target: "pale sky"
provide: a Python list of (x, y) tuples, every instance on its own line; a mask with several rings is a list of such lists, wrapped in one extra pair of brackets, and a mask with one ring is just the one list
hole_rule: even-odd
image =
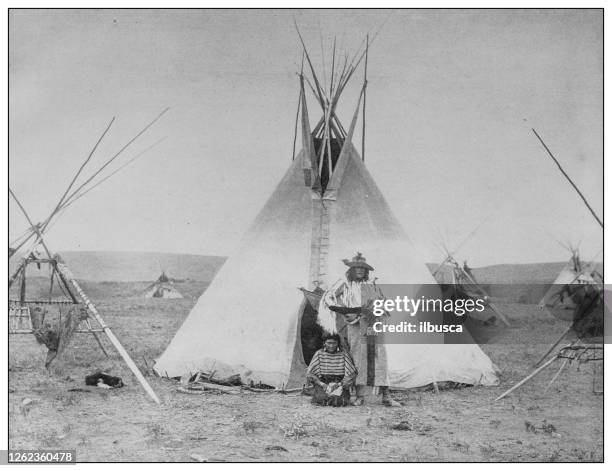
[[(534, 126), (602, 218), (603, 214), (602, 81), (602, 12), (595, 10), (496, 10), (216, 11), (212, 10), (128, 11), (13, 10), (9, 17), (9, 140), (9, 183), (35, 220), (45, 219), (112, 116), (118, 117), (94, 157), (92, 168), (107, 159), (165, 107), (172, 109), (117, 160), (119, 165), (164, 136), (162, 143), (69, 208), (46, 236), (53, 250), (129, 250), (222, 255), (231, 252), (291, 162), (301, 48), (293, 24), (294, 15), (320, 72), (322, 41), (328, 74), (333, 36), (337, 37), (339, 49), (354, 52), (364, 36), (385, 24), (370, 50), (368, 68), (366, 164), (395, 213), (428, 262), (443, 257), (437, 246), (444, 240), (451, 249), (477, 226), (486, 221), (456, 255), (474, 265), (566, 260), (569, 253), (556, 242), (579, 244), (584, 258), (593, 257), (602, 247), (602, 230), (551, 161), (531, 131)], [(361, 70), (341, 101), (340, 118), (348, 128), (362, 74)], [(12, 201), (9, 206), (9, 240), (25, 230), (26, 223)], [(320, 116), (313, 100), (309, 101), (312, 122)]]

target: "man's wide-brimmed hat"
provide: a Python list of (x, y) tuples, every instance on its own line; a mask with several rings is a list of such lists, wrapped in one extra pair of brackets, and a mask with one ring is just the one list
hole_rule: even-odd
[(351, 268), (357, 267), (364, 268), (370, 271), (373, 271), (374, 269), (372, 266), (366, 263), (366, 260), (361, 253), (357, 252), (357, 254), (349, 261), (348, 259), (344, 259), (343, 261), (345, 265)]

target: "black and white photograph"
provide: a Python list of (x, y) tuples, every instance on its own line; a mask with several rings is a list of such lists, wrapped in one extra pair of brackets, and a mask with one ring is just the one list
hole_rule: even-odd
[(604, 463), (604, 346), (612, 337), (604, 269), (604, 8), (310, 8), (296, 8), (6, 8), (6, 210), (8, 317), (2, 328), (3, 422), (1, 464), (336, 462), (537, 463)]

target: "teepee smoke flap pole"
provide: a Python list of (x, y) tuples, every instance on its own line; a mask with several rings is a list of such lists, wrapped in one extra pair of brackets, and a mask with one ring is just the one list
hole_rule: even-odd
[(306, 47), (296, 22), (294, 19), (294, 24), (300, 40), (303, 47), (303, 51), (305, 55), (311, 71), (317, 90), (318, 98), (323, 108), (324, 106), (324, 102), (323, 95), (320, 84), (317, 77), (312, 63)]
[(300, 112), (304, 91), (303, 83), (304, 75), (303, 77), (304, 59), (304, 51), (302, 51), (301, 67), (299, 76), (300, 84), (300, 89), (297, 109), (295, 122), (294, 137), (293, 144), (292, 161), (296, 160), (295, 159), (295, 154), (297, 138), (298, 123), (299, 119)]
[[(359, 65), (364, 58), (367, 53), (367, 48), (369, 45), (373, 45), (379, 34), (382, 28), (387, 21), (389, 16), (381, 25), (374, 35), (372, 41), (368, 44), (359, 57), (357, 61), (352, 67), (353, 69), (348, 76), (347, 81), (352, 73)], [(357, 54), (361, 49), (364, 40), (363, 39), (355, 55), (351, 61), (351, 65), (357, 56)]]
[[(316, 91), (308, 79), (306, 77), (306, 80), (313, 92), (313, 93), (319, 102), (322, 109), (325, 113), (326, 109), (330, 106), (330, 102), (325, 93), (325, 89), (321, 85), (319, 81), (309, 55), (295, 18), (294, 19), (294, 24), (303, 49), (303, 54), (304, 54), (308, 64), (314, 81), (316, 86)], [(317, 132), (325, 122), (325, 117), (322, 117), (320, 121), (315, 128), (312, 135), (317, 135)], [(326, 121), (333, 131), (336, 132), (335, 125), (330, 120)], [(334, 106), (332, 106), (330, 116), (333, 115)], [(337, 90), (337, 97), (342, 90)], [(339, 130), (336, 134), (340, 135)], [(338, 84), (338, 88), (340, 88), (340, 84)]]
[(125, 362), (145, 390), (156, 403), (160, 405), (160, 401), (156, 394), (120, 342), (99, 314), (95, 306), (86, 295), (66, 265), (57, 262), (57, 267), (59, 271), (73, 286), (87, 307), (94, 316), (106, 335), (122, 357)]
[(302, 99), (302, 88), (300, 88), (299, 98), (298, 103), (295, 122), (294, 138), (293, 143), (292, 161), (296, 160), (295, 159), (295, 154), (297, 137), (297, 133), (299, 117)]
[(333, 49), (332, 56), (332, 66), (331, 70), (330, 87), (330, 94), (329, 92), (330, 97), (333, 96), (333, 88), (334, 78), (335, 66), (336, 46), (336, 37), (334, 37)]
[(319, 34), (320, 38), (321, 56), (322, 60), (323, 78), (323, 85), (326, 85), (327, 81), (326, 69), (325, 58), (325, 54), (324, 49), (322, 32), (320, 28), (320, 23), (319, 25)]
[[(374, 35), (372, 41), (369, 41), (369, 35), (363, 39), (353, 57), (347, 65), (348, 56), (345, 56), (345, 65), (344, 65), (334, 93), (331, 99), (331, 115), (334, 116), (334, 121), (336, 121), (335, 111), (338, 100), (345, 87), (363, 59), (366, 58), (369, 46), (373, 44), (387, 20), (385, 20)], [(305, 45), (296, 22), (294, 18), (294, 22), (296, 29), (304, 50), (305, 50)], [(324, 118), (321, 118), (317, 125), (316, 124), (314, 134), (322, 126)], [(323, 109), (325, 109), (322, 98), (319, 93), (319, 100)], [(314, 74), (314, 70), (309, 59), (310, 71)], [(366, 47), (362, 50), (362, 45), (366, 42)], [(307, 60), (309, 58), (306, 50)], [(339, 121), (337, 122), (341, 129)], [(343, 135), (347, 135), (345, 131)]]
[(333, 167), (331, 151), (331, 132), (330, 123), (331, 117), (328, 113), (327, 139), (327, 143), (328, 165), (328, 173), (331, 177), (332, 171), (333, 173)]
[(369, 37), (369, 33), (366, 37), (366, 51), (364, 67), (364, 99), (363, 103), (362, 130), (362, 161), (365, 161), (365, 143), (366, 121), (366, 101), (367, 79), (367, 69), (368, 59)]
[(561, 172), (569, 182), (581, 198), (591, 213), (603, 229), (603, 223), (589, 204), (584, 196), (565, 171), (539, 135), (533, 127), (532, 130), (547, 152), (556, 164)]

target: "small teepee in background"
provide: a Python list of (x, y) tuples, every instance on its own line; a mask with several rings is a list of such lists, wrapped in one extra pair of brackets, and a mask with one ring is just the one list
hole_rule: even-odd
[(566, 265), (561, 271), (551, 286), (538, 304), (540, 310), (548, 309), (552, 313), (562, 318), (571, 318), (573, 312), (576, 307), (576, 304), (571, 295), (571, 289), (581, 285), (593, 285), (602, 284), (603, 279), (590, 263), (586, 263), (581, 260), (578, 249), (570, 246), (571, 256)]
[(470, 316), (486, 323), (497, 322), (498, 319), (509, 327), (510, 325), (509, 321), (491, 300), (489, 295), (486, 291), (477, 281), (472, 271), (468, 266), (466, 261), (461, 266), (449, 252), (447, 256), (441, 264), (434, 270), (432, 274), (441, 287), (445, 296), (452, 298), (471, 299), (479, 299), (484, 301), (486, 307), (483, 312), (471, 312)]
[(167, 276), (166, 271), (162, 269), (162, 273), (157, 280), (150, 285), (145, 289), (144, 296), (146, 298), (157, 298), (178, 299), (183, 298), (182, 294), (175, 288), (173, 279)]

